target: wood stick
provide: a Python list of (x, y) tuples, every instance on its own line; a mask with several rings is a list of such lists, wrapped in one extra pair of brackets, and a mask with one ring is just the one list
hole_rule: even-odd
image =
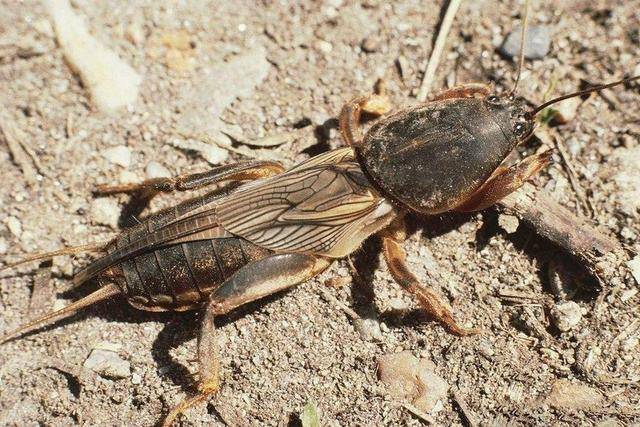
[(607, 283), (616, 276), (620, 277), (619, 268), (629, 258), (619, 241), (605, 235), (596, 229), (584, 219), (580, 218), (551, 198), (542, 191), (537, 190), (532, 184), (526, 183), (522, 188), (506, 197), (496, 204), (499, 211), (516, 216), (539, 234), (554, 243), (573, 256), (593, 274)]
[(420, 103), (426, 101), (428, 95), (438, 66), (442, 55), (447, 37), (457, 11), (461, 3), (461, 0), (451, 0), (449, 4), (441, 25), (436, 41), (424, 74), (417, 98)]

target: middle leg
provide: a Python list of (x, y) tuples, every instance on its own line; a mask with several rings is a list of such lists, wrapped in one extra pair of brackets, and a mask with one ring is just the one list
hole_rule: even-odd
[(460, 326), (455, 320), (448, 305), (442, 298), (431, 289), (424, 287), (406, 265), (406, 255), (400, 244), (406, 239), (406, 232), (403, 218), (398, 218), (386, 229), (382, 233), (383, 254), (392, 275), (397, 283), (404, 289), (415, 296), (423, 309), (441, 323), (450, 332), (456, 335), (463, 336), (475, 334), (480, 330)]
[(388, 113), (391, 109), (390, 101), (385, 91), (381, 81), (376, 84), (376, 90), (374, 94), (358, 97), (353, 99), (343, 106), (339, 116), (339, 128), (342, 139), (348, 145), (352, 147), (360, 145), (363, 137), (360, 128), (360, 117), (363, 112), (378, 116)]

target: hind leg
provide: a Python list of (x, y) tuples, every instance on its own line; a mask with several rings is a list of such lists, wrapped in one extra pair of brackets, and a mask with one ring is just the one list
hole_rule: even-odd
[(326, 258), (304, 254), (281, 254), (271, 256), (247, 265), (239, 270), (211, 294), (205, 312), (198, 340), (198, 354), (199, 378), (196, 395), (186, 399), (170, 411), (163, 422), (163, 426), (170, 426), (179, 414), (200, 401), (204, 401), (219, 390), (220, 384), (220, 366), (214, 322), (216, 316), (225, 314), (237, 307), (256, 300), (306, 281), (318, 274), (328, 267), (332, 261)]

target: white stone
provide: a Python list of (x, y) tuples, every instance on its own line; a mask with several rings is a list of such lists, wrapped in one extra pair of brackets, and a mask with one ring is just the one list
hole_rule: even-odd
[(85, 361), (83, 365), (83, 368), (91, 370), (104, 377), (114, 379), (120, 379), (129, 377), (131, 374), (130, 362), (123, 360), (116, 352), (100, 349), (93, 349), (89, 356)]
[(20, 238), (22, 234), (22, 225), (19, 219), (13, 216), (11, 216), (6, 219), (6, 224), (9, 230), (15, 237)]
[(638, 285), (640, 285), (640, 255), (636, 255), (633, 259), (627, 262), (627, 265), (631, 272)]
[(115, 229), (118, 227), (118, 221), (120, 214), (120, 208), (118, 202), (112, 198), (98, 198), (93, 200), (91, 204), (90, 215), (92, 223), (109, 226)]
[(142, 378), (139, 374), (135, 373), (133, 373), (131, 377), (131, 380), (132, 384), (137, 385), (141, 383), (142, 382)]
[(117, 146), (111, 147), (103, 151), (102, 154), (109, 162), (119, 165), (125, 168), (129, 167), (131, 163), (131, 157), (132, 159), (131, 151), (128, 147), (121, 145)]
[(500, 214), (498, 218), (498, 222), (499, 226), (509, 234), (512, 234), (516, 232), (519, 226), (519, 220), (516, 216), (504, 214)]
[(69, 65), (76, 71), (91, 94), (92, 101), (101, 111), (112, 112), (133, 102), (138, 98), (139, 86), (142, 79), (136, 71), (90, 34), (84, 20), (74, 12), (68, 0), (44, 0), (52, 19), (58, 42)]

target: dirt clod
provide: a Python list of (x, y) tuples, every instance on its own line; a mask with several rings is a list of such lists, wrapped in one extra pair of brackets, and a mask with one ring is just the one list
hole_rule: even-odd
[(398, 399), (407, 400), (418, 409), (428, 413), (440, 402), (445, 399), (449, 387), (445, 380), (434, 373), (435, 365), (426, 359), (418, 359), (406, 350), (399, 353), (382, 356), (378, 362), (378, 374), (381, 381), (387, 385), (389, 394)]
[(546, 403), (553, 407), (560, 409), (585, 410), (585, 409), (594, 408), (603, 403), (604, 399), (601, 393), (597, 390), (585, 384), (562, 379), (555, 382), (552, 387), (549, 395), (546, 399)]
[(580, 305), (573, 301), (570, 301), (558, 304), (552, 309), (551, 314), (554, 323), (560, 331), (566, 332), (572, 329), (579, 324), (582, 318), (582, 314)]

